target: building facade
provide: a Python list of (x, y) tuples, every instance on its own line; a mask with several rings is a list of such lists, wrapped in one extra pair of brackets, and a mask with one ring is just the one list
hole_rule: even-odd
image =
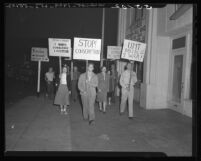
[[(139, 80), (134, 90), (134, 100), (138, 102), (142, 108), (149, 109), (164, 109), (168, 108), (174, 110), (190, 117), (192, 117), (191, 81), (192, 48), (192, 36), (193, 14), (193, 9), (192, 5), (169, 4), (162, 8), (142, 9), (133, 8), (125, 9), (119, 9), (118, 39), (117, 45), (122, 46), (124, 39), (139, 41), (147, 44), (145, 56), (143, 62), (135, 62), (134, 69), (137, 74)], [(120, 76), (126, 63), (120, 60), (117, 63), (117, 70)], [(117, 95), (119, 95), (119, 90), (118, 88)]]

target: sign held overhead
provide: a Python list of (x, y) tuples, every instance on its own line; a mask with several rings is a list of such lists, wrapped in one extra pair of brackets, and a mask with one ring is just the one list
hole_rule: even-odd
[(146, 44), (144, 43), (139, 42), (125, 39), (124, 42), (121, 58), (128, 59), (128, 60), (132, 60), (136, 61), (143, 62), (143, 60), (146, 48)]
[(49, 56), (56, 56), (67, 57), (71, 57), (71, 40), (69, 39), (62, 39), (52, 38), (48, 38), (49, 48)]
[(48, 52), (47, 48), (32, 47), (31, 52), (31, 61), (41, 61), (48, 62), (49, 60), (48, 56)]
[(114, 59), (112, 60), (120, 59), (121, 52), (122, 48), (121, 46), (107, 46), (107, 59)]
[(74, 46), (73, 55), (73, 59), (92, 60), (96, 61), (100, 61), (101, 45), (101, 39), (97, 39), (81, 38), (74, 38)]

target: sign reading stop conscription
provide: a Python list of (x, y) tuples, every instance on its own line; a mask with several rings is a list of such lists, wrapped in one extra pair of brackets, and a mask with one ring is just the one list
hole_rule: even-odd
[(71, 40), (69, 39), (62, 39), (52, 38), (48, 38), (49, 48), (49, 55), (52, 56), (70, 57), (71, 57)]
[(124, 42), (121, 58), (132, 60), (136, 61), (143, 62), (144, 54), (145, 54), (146, 44), (144, 43), (139, 42), (130, 40), (126, 40), (125, 38)]
[(73, 55), (73, 59), (92, 60), (96, 61), (100, 61), (101, 45), (101, 39), (96, 39), (80, 38), (74, 38), (74, 46)]
[(49, 61), (48, 56), (48, 52), (47, 48), (44, 48), (32, 47), (31, 52), (31, 61), (43, 61), (48, 62)]
[(107, 59), (114, 59), (112, 60), (120, 59), (121, 52), (122, 48), (121, 46), (107, 46)]

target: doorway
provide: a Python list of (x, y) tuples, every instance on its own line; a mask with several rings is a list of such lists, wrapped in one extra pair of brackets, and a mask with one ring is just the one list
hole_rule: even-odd
[(181, 36), (183, 37), (175, 38), (172, 41), (172, 42), (171, 63), (172, 68), (171, 72), (170, 93), (170, 105), (172, 109), (177, 111), (183, 114), (184, 113), (183, 109), (184, 99), (184, 93), (185, 75), (185, 65), (187, 52), (186, 43), (186, 36)]

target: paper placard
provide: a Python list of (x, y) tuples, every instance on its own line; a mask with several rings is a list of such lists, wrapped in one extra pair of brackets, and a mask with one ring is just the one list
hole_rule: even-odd
[(48, 56), (48, 52), (47, 48), (32, 47), (31, 52), (31, 61), (43, 61), (48, 62), (49, 60)]
[(120, 59), (122, 47), (120, 46), (107, 46), (107, 59), (114, 59), (112, 60)]
[(73, 55), (73, 59), (77, 59), (88, 60), (100, 61), (101, 45), (101, 39), (97, 39), (81, 38), (74, 38), (74, 44)]
[(144, 43), (139, 42), (130, 40), (126, 40), (125, 38), (124, 42), (121, 58), (128, 59), (128, 60), (132, 60), (136, 61), (143, 62), (143, 60), (146, 48), (146, 44)]
[(52, 38), (48, 38), (49, 50), (49, 56), (56, 56), (67, 57), (71, 57), (71, 40), (69, 39), (62, 39)]

